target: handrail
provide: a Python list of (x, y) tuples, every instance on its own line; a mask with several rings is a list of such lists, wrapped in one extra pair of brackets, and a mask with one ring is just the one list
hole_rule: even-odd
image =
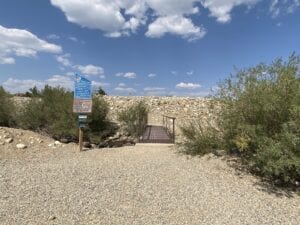
[[(174, 117), (169, 116), (165, 115), (163, 115), (163, 125), (168, 133), (169, 133), (172, 139), (173, 143), (175, 143), (175, 122), (176, 118)], [(170, 125), (171, 120), (172, 122)], [(172, 125), (172, 129), (171, 127)]]

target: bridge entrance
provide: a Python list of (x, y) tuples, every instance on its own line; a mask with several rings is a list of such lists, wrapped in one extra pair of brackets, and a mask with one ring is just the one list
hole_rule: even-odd
[(176, 118), (167, 116), (163, 116), (162, 126), (154, 125), (147, 125), (139, 140), (140, 143), (175, 143), (175, 119)]

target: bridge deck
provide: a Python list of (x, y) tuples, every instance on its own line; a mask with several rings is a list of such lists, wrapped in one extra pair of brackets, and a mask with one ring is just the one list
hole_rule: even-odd
[(152, 126), (148, 125), (146, 128), (145, 132), (143, 134), (140, 139), (140, 143), (173, 143), (173, 141), (169, 134), (167, 133), (166, 129), (162, 126)]

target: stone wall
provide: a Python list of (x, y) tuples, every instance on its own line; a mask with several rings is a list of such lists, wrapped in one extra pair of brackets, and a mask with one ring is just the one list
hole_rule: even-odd
[(208, 109), (208, 104), (210, 100), (202, 98), (180, 97), (160, 97), (138, 96), (132, 96), (128, 97), (120, 96), (103, 96), (109, 105), (110, 109), (109, 117), (114, 121), (117, 121), (117, 116), (119, 112), (127, 108), (131, 105), (139, 101), (143, 101), (149, 106), (148, 124), (153, 125), (162, 125), (163, 115), (165, 115), (176, 118), (175, 123), (175, 128), (177, 140), (182, 138), (180, 132), (180, 126), (181, 126), (190, 122), (197, 118), (200, 118), (200, 120), (207, 121), (211, 116)]

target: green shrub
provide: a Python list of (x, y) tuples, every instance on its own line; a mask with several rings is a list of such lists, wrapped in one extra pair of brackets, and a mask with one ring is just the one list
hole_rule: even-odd
[(11, 96), (5, 91), (3, 87), (0, 86), (0, 126), (14, 126), (15, 124), (15, 106)]
[[(293, 54), (285, 63), (281, 58), (269, 65), (261, 64), (253, 68), (241, 70), (220, 84), (218, 89), (213, 98), (222, 109), (217, 111), (216, 124), (222, 135), (217, 135), (223, 139), (219, 142), (224, 144), (224, 148), (229, 152), (236, 151), (240, 152), (241, 157), (246, 164), (254, 171), (281, 184), (293, 183), (300, 180), (300, 171), (299, 167), (300, 161), (300, 83), (299, 71), (300, 58)], [(192, 142), (196, 149), (201, 147), (201, 153), (210, 152), (214, 148), (219, 148), (219, 145), (211, 145), (215, 139), (211, 140), (211, 128), (207, 128), (205, 132), (184, 133), (188, 142)]]
[(188, 125), (187, 126), (181, 127), (181, 129), (183, 136), (187, 138), (186, 139), (183, 146), (186, 152), (187, 153), (193, 155), (203, 155), (208, 153), (213, 152), (218, 149), (222, 148), (222, 139), (220, 135), (221, 135), (219, 130), (218, 130), (212, 126), (203, 126), (203, 125), (199, 120), (195, 120)]
[(73, 96), (71, 92), (65, 90), (64, 88), (46, 86), (40, 93), (40, 97), (32, 98), (23, 110), (23, 111), (19, 116), (19, 123), (20, 127), (37, 131), (44, 131), (53, 136), (55, 135), (62, 136), (77, 136), (77, 120), (76, 116), (72, 111), (73, 100)]
[(108, 120), (107, 115), (109, 111), (109, 108), (107, 103), (103, 98), (102, 96), (96, 96), (94, 97), (93, 98), (93, 104), (92, 113), (88, 115), (88, 124), (86, 136), (92, 143), (96, 143), (97, 144), (99, 143), (108, 136), (112, 135), (116, 132), (117, 128), (113, 123)]
[[(39, 92), (38, 97), (32, 97), (30, 101), (26, 105), (19, 116), (18, 122), (20, 127), (36, 131), (43, 131), (56, 138), (68, 137), (72, 137), (73, 140), (78, 138), (78, 118), (77, 114), (73, 113), (73, 93), (62, 88), (56, 87), (45, 86), (45, 88)], [(109, 109), (107, 104), (102, 97), (93, 97), (93, 104), (92, 113), (88, 115), (88, 123), (84, 133), (85, 134), (85, 138), (90, 140), (94, 143), (98, 143), (102, 140), (103, 136), (113, 133), (116, 129), (107, 118), (108, 111)]]
[(127, 109), (123, 110), (118, 116), (119, 120), (124, 126), (125, 131), (129, 134), (133, 136), (138, 137), (141, 135), (144, 130), (146, 125), (147, 125), (148, 109), (145, 103), (146, 102), (141, 101), (131, 106)]

